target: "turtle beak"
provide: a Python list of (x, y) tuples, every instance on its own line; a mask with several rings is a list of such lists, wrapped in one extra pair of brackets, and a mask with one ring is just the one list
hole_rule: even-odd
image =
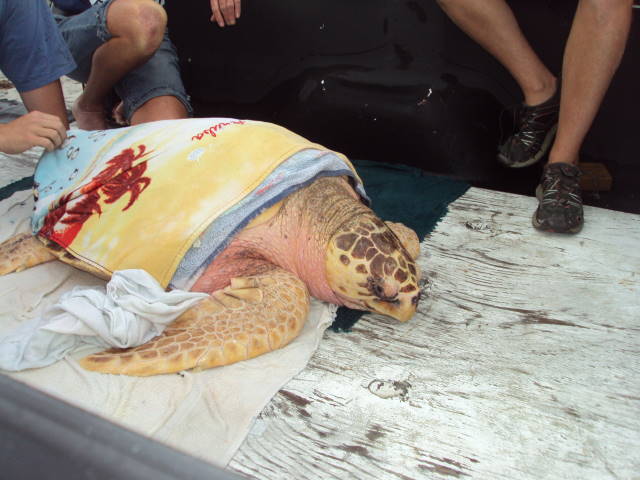
[(401, 322), (405, 322), (412, 318), (416, 311), (421, 295), (419, 285), (414, 281), (406, 282), (407, 278), (401, 283), (395, 279), (386, 277), (362, 278), (360, 282), (345, 282), (344, 279), (351, 279), (349, 275), (344, 274), (345, 269), (339, 266), (334, 269), (328, 269), (330, 284), (339, 304), (355, 309), (367, 310), (394, 318)]
[(411, 295), (404, 294), (392, 301), (381, 300), (375, 299), (367, 303), (367, 308), (372, 311), (394, 318), (401, 322), (405, 322), (411, 319), (415, 313), (420, 299), (421, 294), (419, 291)]
[(408, 321), (415, 313), (421, 294), (418, 285), (414, 284), (405, 284), (397, 282), (394, 278), (383, 277), (372, 279), (369, 283), (369, 290), (373, 298), (367, 299), (366, 304), (369, 309), (375, 312), (389, 316), (403, 322)]

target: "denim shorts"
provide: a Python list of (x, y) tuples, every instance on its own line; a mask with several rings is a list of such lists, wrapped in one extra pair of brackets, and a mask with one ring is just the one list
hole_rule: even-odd
[[(192, 114), (192, 109), (180, 75), (178, 59), (176, 50), (166, 31), (163, 40), (159, 48), (148, 61), (130, 72), (114, 86), (114, 91), (123, 102), (125, 119), (129, 122), (134, 112), (150, 99), (161, 96), (173, 96), (183, 103), (189, 114)], [(93, 56), (96, 49), (113, 37), (108, 29), (106, 18), (108, 9), (113, 0), (108, 0), (101, 3), (97, 3), (82, 13), (67, 17), (56, 14), (56, 21), (77, 65), (77, 69), (67, 75), (71, 78), (84, 84), (88, 80)]]

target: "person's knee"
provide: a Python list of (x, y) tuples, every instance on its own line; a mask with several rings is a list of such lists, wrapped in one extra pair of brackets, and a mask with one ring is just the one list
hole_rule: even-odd
[(124, 1), (120, 0), (113, 3), (109, 10), (107, 20), (109, 29), (113, 36), (127, 38), (135, 49), (143, 55), (151, 55), (156, 51), (162, 41), (167, 23), (167, 16), (164, 8), (152, 0), (132, 0)]

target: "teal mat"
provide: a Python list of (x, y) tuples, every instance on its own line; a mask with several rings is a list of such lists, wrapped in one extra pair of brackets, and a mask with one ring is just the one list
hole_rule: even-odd
[(1, 188), (0, 189), (0, 201), (8, 198), (16, 192), (31, 189), (33, 185), (33, 176), (28, 176), (30, 177), (25, 177)]
[(367, 193), (372, 201), (372, 208), (381, 219), (391, 221), (400, 222), (415, 230), (420, 239), (432, 231), (446, 213), (449, 204), (465, 193), (470, 186), (468, 183), (442, 176), (431, 175), (417, 168), (401, 165), (361, 160), (354, 160), (353, 163), (364, 184)]
[[(379, 217), (383, 219), (402, 223), (415, 230), (421, 240), (431, 232), (447, 212), (448, 205), (466, 192), (469, 187), (467, 183), (443, 177), (430, 175), (416, 168), (406, 166), (359, 160), (352, 161), (364, 183), (366, 190), (372, 201), (372, 207)], [(365, 312), (339, 307), (336, 319), (330, 327), (335, 331), (348, 331)], [(10, 197), (14, 192), (32, 188), (33, 176), (19, 180), (0, 189), (0, 200)]]

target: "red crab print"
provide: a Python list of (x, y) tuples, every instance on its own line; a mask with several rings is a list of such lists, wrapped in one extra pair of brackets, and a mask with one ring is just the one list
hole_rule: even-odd
[(99, 193), (95, 191), (75, 199), (71, 199), (72, 193), (63, 196), (60, 200), (61, 205), (48, 213), (44, 220), (44, 224), (39, 233), (45, 237), (54, 241), (66, 249), (71, 244), (85, 222), (94, 213), (98, 214), (102, 213), (98, 203), (99, 197)]
[[(132, 166), (133, 162), (145, 156), (146, 147), (140, 144), (138, 154), (134, 156), (133, 149), (126, 149), (119, 155), (110, 160), (107, 164), (107, 169), (114, 168), (121, 170), (119, 174), (109, 177), (110, 179), (103, 184), (102, 188), (102, 192), (105, 196), (104, 203), (113, 203), (127, 193), (130, 193), (129, 201), (122, 211), (127, 210), (137, 199), (142, 192), (150, 185), (151, 178), (143, 176), (147, 167), (147, 161), (140, 162), (137, 166)], [(101, 173), (96, 178), (100, 177)]]
[(45, 218), (40, 234), (54, 241), (66, 249), (73, 241), (85, 222), (94, 214), (100, 215), (102, 211), (99, 200), (111, 205), (126, 194), (130, 193), (129, 201), (121, 211), (129, 209), (151, 182), (151, 178), (143, 176), (147, 167), (147, 161), (142, 161), (133, 167), (133, 162), (142, 158), (149, 154), (145, 145), (139, 145), (137, 155), (131, 147), (124, 150), (106, 163), (106, 167), (87, 184), (80, 189), (78, 197), (71, 198), (79, 192), (72, 192), (60, 198), (58, 207), (50, 211)]

